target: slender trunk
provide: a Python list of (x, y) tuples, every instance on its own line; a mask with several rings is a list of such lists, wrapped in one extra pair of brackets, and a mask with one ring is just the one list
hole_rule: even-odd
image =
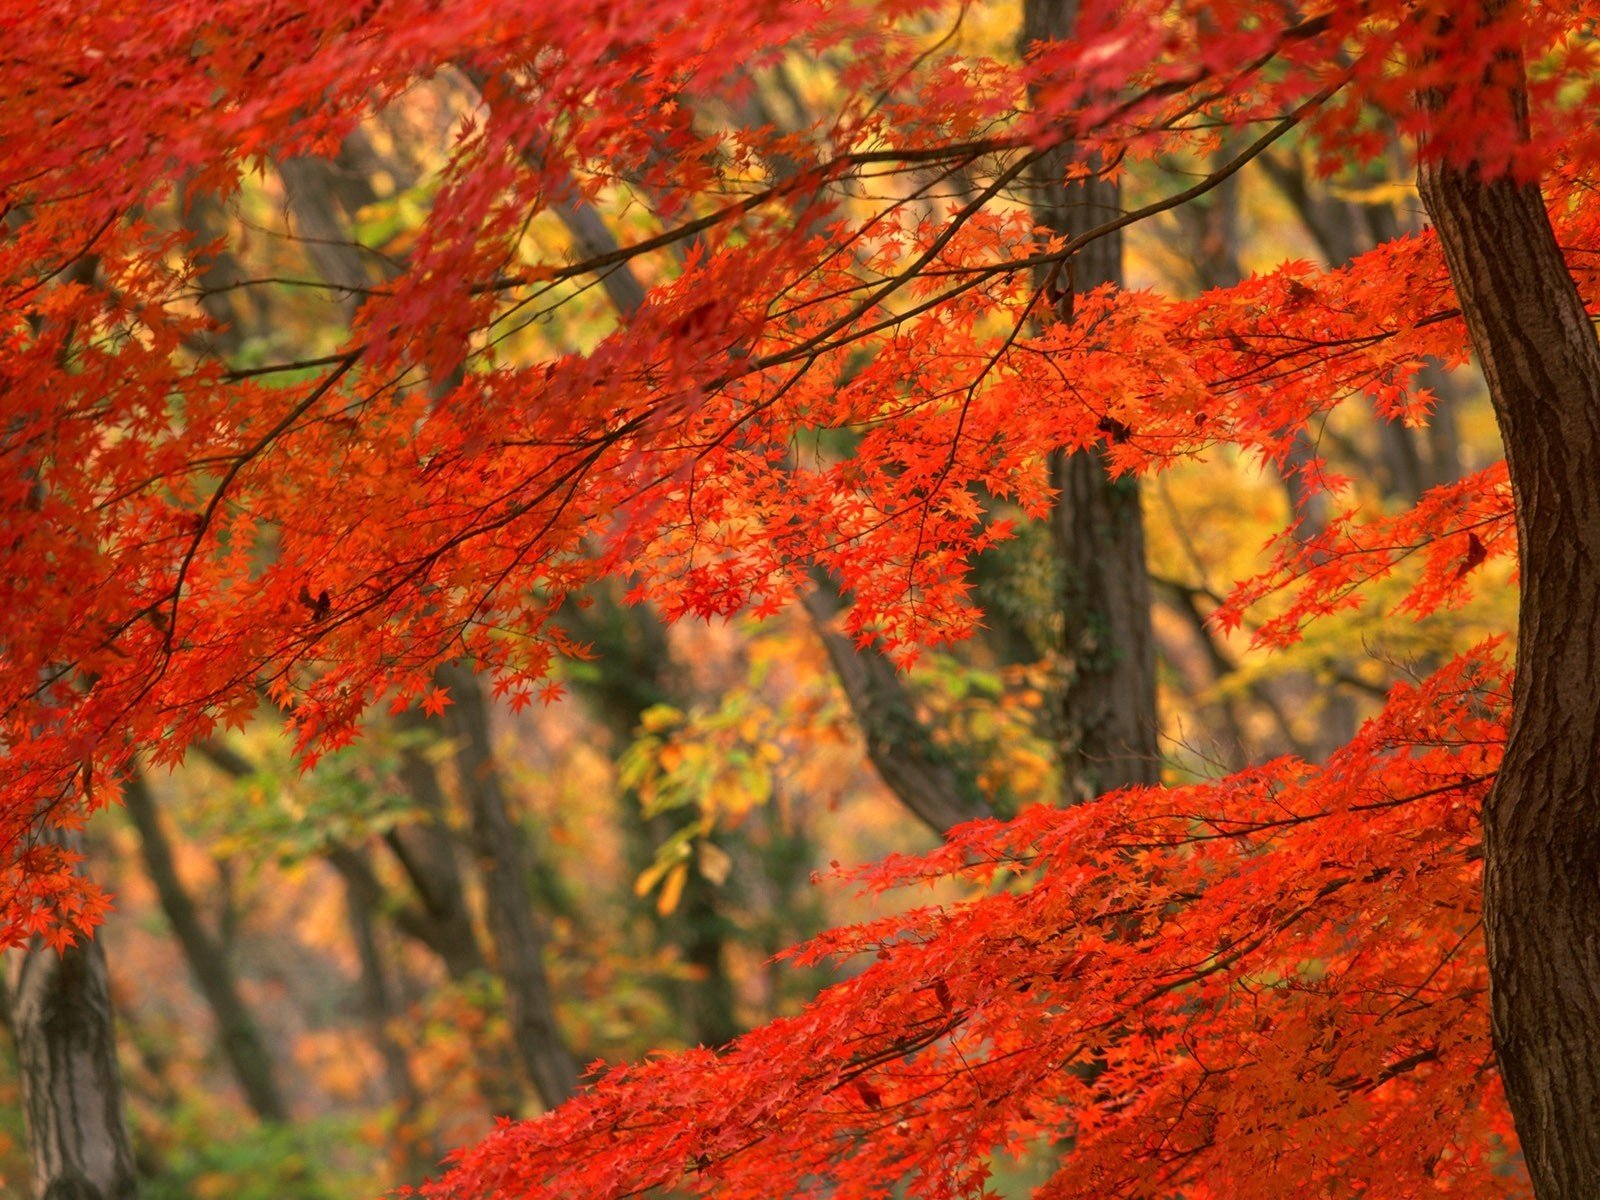
[(460, 741), (457, 760), (470, 813), (471, 836), (486, 894), (487, 920), (504, 989), (513, 1041), (526, 1074), (546, 1108), (556, 1107), (576, 1090), (579, 1069), (564, 1040), (555, 1011), (554, 995), (544, 966), (544, 934), (538, 923), (528, 885), (530, 870), (525, 836), (512, 817), (491, 743), (487, 705), (478, 679), (465, 667), (441, 670), (454, 701), (447, 718)]
[[(677, 908), (660, 921), (664, 937), (681, 949), (683, 961), (693, 969), (693, 978), (677, 984), (675, 1004), (686, 1038), (696, 1044), (713, 1048), (725, 1046), (742, 1032), (737, 1013), (733, 981), (729, 973), (726, 950), (732, 926), (719, 905), (719, 888), (696, 869), (691, 869)], [(656, 845), (676, 832), (669, 823), (679, 814), (664, 814), (650, 824), (657, 830)]]
[(1439, 486), (1459, 480), (1465, 472), (1461, 454), (1460, 434), (1456, 414), (1461, 398), (1461, 388), (1456, 377), (1436, 362), (1429, 362), (1418, 375), (1418, 382), (1436, 396), (1436, 404), (1427, 426), (1428, 464), (1427, 487)]
[[(1159, 782), (1154, 649), (1141, 500), (1136, 479), (1111, 479), (1100, 452), (1054, 454), (1051, 461), (1052, 482), (1059, 493), (1051, 524), (1059, 566), (1065, 676), (1060, 698), (1058, 737), (1065, 799), (1070, 802), (1123, 786)], [(1065, 145), (1044, 160), (1037, 176), (1035, 210), (1040, 223), (1069, 238), (1121, 213), (1117, 184), (1099, 177), (1068, 185), (1063, 181), (1073, 148)], [(1070, 264), (1064, 318), (1070, 320), (1071, 294), (1122, 281), (1121, 235), (1113, 234), (1086, 245)], [(1023, 43), (1069, 37), (1077, 18), (1077, 0), (1025, 0)]]
[(853, 639), (838, 631), (833, 624), (843, 606), (826, 579), (802, 598), (821, 639), (864, 740), (868, 756), (882, 781), (912, 813), (941, 837), (957, 824), (991, 814), (971, 771), (965, 770), (956, 755), (938, 745), (915, 711), (913, 695), (902, 674), (876, 648), (858, 648)]
[[(204, 336), (203, 344), (210, 352), (225, 358), (236, 354), (243, 345), (245, 333), (242, 311), (248, 303), (240, 286), (248, 275), (233, 252), (220, 249), (198, 260), (199, 305), (207, 316), (217, 323), (218, 328)], [(183, 189), (186, 195), (181, 216), (196, 243), (213, 243), (228, 232), (228, 214), (214, 194), (203, 191), (189, 193), (187, 180)]]
[(393, 1140), (403, 1183), (418, 1184), (439, 1157), (436, 1146), (417, 1120), (424, 1101), (413, 1075), (404, 1049), (392, 1034), (390, 1024), (395, 1015), (393, 998), (372, 914), (359, 888), (347, 882), (346, 894), (349, 929), (357, 951), (360, 968), (359, 985), (362, 1007), (370, 1035), (382, 1058), (385, 1090), (395, 1107)]
[[(1183, 243), (1178, 249), (1184, 253), (1194, 289), (1199, 291), (1236, 286), (1245, 276), (1240, 256), (1240, 177), (1234, 176), (1217, 186), (1205, 197), (1181, 206), (1173, 212)], [(1224, 166), (1234, 158), (1243, 143), (1238, 137), (1229, 137), (1211, 155), (1210, 168), (1214, 170)], [(1178, 162), (1171, 169), (1183, 169)]]
[(33, 1189), (36, 1200), (133, 1200), (137, 1195), (134, 1157), (126, 1125), (105, 957), (99, 939), (85, 937), (60, 953), (38, 942), (7, 955), (6, 978), (11, 1024), (16, 1041)]
[[(596, 645), (599, 671), (585, 688), (617, 747), (625, 747), (635, 737), (643, 711), (655, 704), (688, 705), (684, 672), (673, 657), (664, 627), (644, 610), (625, 610), (613, 594), (601, 591), (590, 608), (570, 612), (567, 619), (582, 638)], [(642, 907), (641, 916), (652, 925), (657, 943), (678, 947), (684, 962), (697, 968), (693, 978), (681, 976), (665, 981), (661, 992), (680, 1020), (683, 1037), (694, 1044), (722, 1046), (740, 1031), (725, 945), (730, 924), (722, 915), (717, 888), (701, 877), (692, 862), (690, 880), (675, 911), (663, 917), (653, 903)], [(688, 810), (673, 810), (646, 819), (637, 795), (622, 796), (629, 862), (635, 874), (649, 865), (659, 847), (698, 815)]]
[(145, 777), (135, 772), (123, 788), (124, 806), (139, 833), (142, 858), (164, 913), (175, 934), (193, 976), (217, 1021), (222, 1051), (251, 1108), (263, 1121), (287, 1122), (288, 1110), (274, 1075), (272, 1061), (255, 1019), (241, 996), (230, 959), (216, 938), (207, 930), (177, 872), (170, 846)]
[[(415, 904), (391, 894), (361, 848), (334, 843), (325, 850), (327, 860), (345, 880), (351, 906), (362, 908), (361, 923), (352, 925), (358, 952), (366, 963), (362, 932), (376, 912), (385, 915), (404, 935), (419, 942), (438, 957), (451, 981), (460, 986), (489, 971), (466, 901), (465, 886), (456, 861), (456, 849), (445, 823), (444, 796), (434, 769), (416, 746), (403, 749), (400, 779), (428, 820), (395, 828), (383, 837), (404, 872)], [(503, 1043), (492, 1040), (476, 1044), (478, 1091), (495, 1116), (521, 1116), (525, 1094), (515, 1060)], [(250, 762), (224, 744), (209, 742), (200, 744), (199, 751), (218, 768), (238, 779), (258, 773)], [(397, 724), (404, 728), (426, 727), (424, 718), (404, 713)], [(380, 1041), (380, 1052), (389, 1053)]]
[[(450, 895), (452, 902), (446, 912), (454, 914), (458, 904), (465, 911), (458, 874), (450, 877), (458, 882), (454, 893), (422, 869), (422, 861), (409, 851), (399, 856), (421, 906), (398, 901), (389, 893), (362, 851), (346, 846), (335, 846), (328, 851), (329, 861), (344, 879), (353, 905), (359, 903), (369, 913), (385, 913), (402, 933), (420, 943), (436, 954), (453, 984), (467, 985), (489, 971), (472, 922), (447, 920), (433, 907), (430, 896)], [(495, 1116), (520, 1117), (526, 1095), (513, 1055), (499, 1039), (478, 1039), (474, 1047), (478, 1092)], [(453, 853), (445, 834), (429, 831), (424, 843)], [(387, 840), (392, 849), (409, 843), (394, 837), (395, 829)]]
[[(825, 575), (817, 573), (816, 586), (803, 599), (867, 743), (868, 757), (891, 792), (931, 829), (942, 836), (957, 824), (991, 814), (974, 784), (952, 756), (938, 749), (914, 712), (909, 688), (894, 666), (874, 647), (859, 648), (831, 626), (844, 604)], [(716, 910), (716, 889), (694, 873), (671, 923), (690, 941), (684, 943), (687, 960), (701, 967), (705, 985), (685, 997), (700, 1042), (719, 1046), (736, 1033), (731, 984), (727, 981), (722, 941), (727, 922)], [(616, 251), (617, 243), (602, 219), (587, 205), (568, 204), (558, 208), (558, 215), (587, 255), (597, 256)], [(645, 289), (632, 270), (625, 266), (605, 273), (600, 280), (621, 320), (626, 321), (644, 304)], [(626, 713), (622, 736), (630, 739), (643, 706)], [(805, 164), (796, 159), (778, 164), (779, 174), (799, 171)], [(651, 823), (671, 833), (669, 817)], [(665, 639), (658, 639), (662, 648), (658, 667), (666, 665)], [(760, 107), (760, 92), (753, 92), (749, 105)]]
[[(1537, 186), (1504, 178), (1485, 180), (1471, 163), (1427, 163), (1420, 174), (1422, 195), (1438, 232), (1504, 439), (1515, 501), (1521, 560), (1518, 653), (1511, 727), (1503, 765), (1484, 809), (1485, 923), (1491, 979), (1492, 1026), (1498, 1062), (1538, 1200), (1588, 1200), (1600, 1186), (1600, 887), (1600, 641), (1593, 614), (1600, 587), (1600, 497), (1593, 466), (1600, 458), (1600, 344), (1560, 252)], [(1519, 70), (1518, 81), (1512, 110), (1523, 108)]]
[[(451, 717), (441, 724), (412, 716), (411, 727), (446, 726), (462, 739), (457, 762), (469, 809), (472, 845), (486, 893), (487, 922), (504, 991), (513, 1044), (524, 1071), (546, 1108), (555, 1107), (574, 1092), (579, 1074), (555, 1019), (554, 1000), (543, 962), (544, 940), (528, 886), (529, 864), (524, 835), (511, 818), (489, 743), (486, 707), (478, 681), (467, 668), (450, 668), (439, 673), (448, 680), (456, 707)], [(367, 277), (366, 263), (348, 240), (337, 208), (337, 174), (322, 160), (291, 158), (278, 164), (296, 217), (307, 240), (306, 249), (324, 279), (352, 290), (344, 297), (347, 320), (359, 310)], [(404, 772), (413, 794), (438, 793), (433, 764), (413, 750), (407, 752)], [(439, 838), (428, 838), (437, 871), (416, 875), (454, 874), (453, 850)], [(458, 886), (435, 898), (458, 911), (461, 924), (467, 924), (463, 890)], [(462, 948), (476, 943), (464, 929), (456, 940)], [(403, 842), (391, 842), (399, 853), (408, 849)]]
[(288, 158), (277, 165), (285, 189), (292, 232), (316, 270), (327, 283), (345, 291), (331, 292), (345, 322), (351, 320), (365, 299), (364, 289), (371, 283), (367, 263), (362, 251), (351, 238), (338, 209), (336, 177), (332, 167), (321, 158)]
[[(1353, 698), (1307, 672), (1295, 672), (1284, 682), (1289, 693), (1305, 708), (1320, 714), (1307, 752), (1314, 761), (1324, 760), (1354, 737), (1359, 725), (1359, 715)], [(1282, 478), (1292, 514), (1301, 522), (1296, 531), (1298, 537), (1308, 542), (1325, 532), (1334, 511), (1328, 492), (1310, 482), (1304, 472), (1316, 456), (1308, 431), (1302, 429), (1294, 438)]]
[(458, 847), (450, 826), (449, 803), (430, 748), (450, 735), (443, 721), (412, 710), (398, 716), (395, 725), (409, 739), (400, 752), (399, 779), (426, 819), (399, 826), (386, 835), (384, 840), (403, 867), (425, 915), (424, 940), (440, 956), (452, 978), (462, 980), (488, 967), (468, 902), (468, 885), (458, 861)]

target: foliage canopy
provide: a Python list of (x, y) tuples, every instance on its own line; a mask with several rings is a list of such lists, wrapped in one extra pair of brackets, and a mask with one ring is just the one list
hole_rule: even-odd
[[(822, 569), (849, 595), (848, 630), (900, 660), (974, 626), (965, 563), (1009, 531), (984, 513), (988, 497), (1043, 516), (1050, 451), (1101, 451), (1116, 472), (1150, 472), (1228, 446), (1284, 466), (1306, 425), (1352, 395), (1408, 422), (1427, 419), (1421, 367), (1468, 357), (1468, 330), (1435, 234), (1406, 234), (1332, 270), (1296, 260), (1193, 299), (1073, 286), (1073, 256), (1091, 240), (1205, 194), (1279, 139), (1302, 138), (1328, 168), (1387, 155), (1397, 135), (1488, 180), (1539, 180), (1577, 287), (1593, 303), (1596, 228), (1593, 4), (1339, 3), (1304, 12), (1266, 2), (1082, 4), (1073, 39), (1031, 47), (1021, 64), (959, 50), (960, 6), (931, 2), (608, 0), (607, 4), (54, 2), (13, 11), (0, 70), (4, 426), (0, 623), (7, 769), (0, 791), (4, 942), (92, 928), (105, 903), (39, 829), (73, 826), (110, 797), (135, 748), (162, 763), (270, 705), (293, 727), (304, 762), (348, 742), (371, 704), (441, 710), (436, 667), (470, 659), (518, 706), (549, 692), (552, 658), (586, 654), (552, 617), (594, 581), (613, 577), (672, 617), (774, 612)], [(1120, 792), (1080, 806), (962, 827), (936, 854), (867, 871), (872, 888), (956, 874), (988, 884), (981, 898), (828, 934), (797, 956), (875, 955), (859, 976), (733, 1046), (616, 1070), (561, 1111), (465, 1150), (427, 1195), (631, 1195), (657, 1185), (766, 1197), (773, 1183), (834, 1197), (978, 1195), (991, 1153), (1056, 1138), (1065, 1156), (1045, 1195), (1516, 1194), (1525, 1187), (1487, 1031), (1477, 808), (1497, 769), (1509, 717), (1506, 655), (1491, 643), (1392, 693), (1382, 713), (1325, 764), (1275, 760), (1213, 784)], [(167, 199), (227, 193), (262, 162), (329, 153), (366, 115), (437, 72), (458, 72), (480, 90), (403, 259), (371, 254), (347, 339), (311, 358), (230, 367), (208, 352), (197, 280), (213, 250), (158, 217)], [(1233, 592), (1223, 622), (1272, 592), (1289, 596), (1258, 638), (1283, 645), (1415, 554), (1427, 565), (1400, 608), (1422, 615), (1459, 602), (1483, 564), (1515, 552), (1513, 497), (1503, 463), (1429, 492), (1409, 512), (1335, 518), (1313, 536), (1284, 535), (1272, 570)], [(1027, 206), (1028, 173), (1065, 143), (1079, 173), (1123, 174), (1170, 154), (1224, 165), (1076, 239), (1050, 238)], [(754, 76), (795, 54), (845, 63), (827, 118), (797, 132), (749, 122), (740, 104)], [(515, 356), (555, 306), (587, 303), (594, 287), (646, 289), (597, 344)], [(529, 231), (582, 204), (625, 213), (617, 244), (549, 256)]]

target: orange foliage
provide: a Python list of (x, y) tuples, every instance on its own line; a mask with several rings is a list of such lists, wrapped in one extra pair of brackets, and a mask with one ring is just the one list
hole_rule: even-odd
[[(1330, 4), (1297, 21), (1261, 1), (1085, 3), (1075, 42), (1035, 48), (1020, 67), (927, 42), (912, 19), (955, 23), (959, 8), (927, 2), (612, 0), (602, 4), (46, 1), (11, 12), (0, 75), (1, 317), (1, 639), (7, 769), (0, 785), (1, 942), (92, 927), (105, 902), (40, 835), (102, 804), (134, 746), (160, 763), (272, 701), (295, 731), (305, 762), (348, 741), (373, 702), (443, 708), (431, 672), (444, 660), (475, 659), (517, 706), (548, 695), (551, 657), (581, 653), (549, 619), (585, 583), (615, 575), (672, 616), (775, 612), (819, 565), (854, 596), (848, 627), (900, 657), (972, 628), (964, 563), (1007, 531), (983, 522), (978, 488), (1042, 514), (1049, 451), (1103, 446), (1116, 470), (1145, 470), (1228, 443), (1282, 461), (1296, 432), (1346, 395), (1369, 394), (1386, 414), (1424, 415), (1410, 382), (1424, 359), (1462, 360), (1466, 340), (1433, 237), (1402, 238), (1332, 272), (1296, 262), (1186, 303), (1142, 293), (1081, 295), (1072, 324), (1047, 321), (1032, 270), (1053, 263), (1052, 292), (1070, 286), (1072, 245), (1044, 239), (1007, 187), (1063, 137), (1121, 169), (1162, 153), (1214, 150), (1232, 126), (1256, 149), (1302, 128), (1330, 163), (1383, 151), (1382, 118), (1414, 134), (1418, 88), (1450, 93), (1432, 147), (1547, 181), (1561, 239), (1576, 255), (1595, 246), (1592, 3), (1510, 4), (1495, 25), (1452, 33), (1425, 3)], [(963, 830), (931, 858), (881, 867), (876, 884), (943, 874), (1028, 877), (970, 902), (829, 935), (804, 954), (876, 952), (875, 964), (797, 1017), (754, 1032), (723, 1057), (705, 1051), (620, 1071), (556, 1116), (499, 1130), (427, 1194), (624, 1195), (655, 1184), (765, 1197), (773, 1179), (837, 1197), (882, 1196), (907, 1174), (921, 1197), (977, 1193), (988, 1152), (1048, 1135), (1072, 1150), (1046, 1195), (1279, 1196), (1291, 1188), (1390, 1196), (1515, 1191), (1512, 1141), (1488, 1053), (1476, 904), (1475, 803), (1494, 769), (1504, 723), (1505, 672), (1487, 651), (1393, 695), (1383, 715), (1324, 767), (1279, 760), (1212, 786), (1131, 793)], [(205, 354), (194, 299), (201, 251), (159, 217), (175, 188), (226, 193), (266, 158), (330, 151), (373, 108), (447, 69), (484, 81), (403, 271), (370, 291), (343, 346), (319, 359), (233, 368)], [(1296, 601), (1262, 636), (1280, 640), (1413, 551), (1427, 562), (1412, 608), (1449, 604), (1484, 559), (1511, 550), (1509, 495), (1499, 468), (1430, 494), (1412, 513), (1294, 540), (1226, 615), (1269, 589), (1294, 586)], [(658, 280), (640, 311), (588, 352), (511, 362), (495, 349), (506, 330), (626, 262)], [(726, 101), (785, 53), (847, 60), (836, 111), (803, 134), (694, 119), (695, 102)], [(635, 207), (653, 232), (581, 262), (535, 257), (521, 238), (531, 214), (608, 198)], [(1510, 43), (1534, 62), (1535, 135), (1522, 144), (1480, 144), (1501, 93), (1467, 84)], [(848, 457), (812, 452), (824, 430), (852, 431)], [(927, 202), (959, 174), (971, 198)]]

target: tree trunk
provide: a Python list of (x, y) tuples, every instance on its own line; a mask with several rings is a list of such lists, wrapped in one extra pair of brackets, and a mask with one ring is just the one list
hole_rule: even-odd
[[(1058, 714), (1058, 737), (1064, 799), (1069, 803), (1123, 786), (1159, 782), (1154, 649), (1141, 502), (1136, 478), (1111, 479), (1100, 452), (1054, 454), (1051, 461), (1052, 484), (1060, 491), (1051, 522), (1059, 569), (1065, 675)], [(1044, 159), (1035, 180), (1035, 211), (1040, 223), (1069, 238), (1121, 214), (1118, 186), (1101, 178), (1068, 185), (1063, 180), (1074, 149), (1066, 144)], [(1062, 319), (1070, 320), (1071, 296), (1122, 280), (1122, 241), (1118, 233), (1087, 244), (1069, 265)], [(1077, 0), (1025, 0), (1023, 43), (1069, 37), (1077, 18)]]
[(240, 993), (232, 965), (223, 947), (205, 926), (177, 872), (170, 846), (145, 777), (136, 771), (122, 789), (125, 808), (139, 832), (142, 858), (164, 913), (175, 934), (192, 973), (217, 1022), (221, 1048), (252, 1110), (264, 1121), (287, 1122), (288, 1110), (275, 1078), (272, 1061), (253, 1016)]
[[(635, 736), (644, 711), (657, 703), (688, 707), (687, 674), (673, 656), (664, 627), (645, 609), (624, 609), (614, 591), (598, 590), (592, 607), (569, 610), (565, 618), (581, 638), (596, 645), (599, 671), (582, 685), (617, 748), (626, 747)], [(677, 946), (684, 962), (698, 968), (692, 978), (685, 973), (666, 982), (662, 990), (667, 1003), (681, 1019), (683, 1036), (694, 1045), (722, 1046), (740, 1031), (725, 945), (731, 925), (722, 914), (718, 889), (700, 876), (697, 865), (691, 861), (689, 882), (674, 912), (662, 916), (651, 902), (640, 907), (640, 915), (653, 927), (656, 943)], [(646, 818), (637, 795), (623, 796), (624, 831), (630, 868), (635, 874), (649, 866), (658, 848), (698, 814), (678, 809)]]
[(938, 745), (915, 711), (914, 697), (903, 675), (875, 647), (858, 648), (854, 641), (833, 626), (843, 605), (827, 579), (819, 579), (815, 588), (803, 596), (802, 601), (822, 641), (863, 738), (869, 759), (884, 783), (913, 815), (941, 837), (956, 825), (991, 814), (971, 771), (964, 768), (957, 755)]
[(1600, 1190), (1600, 729), (1600, 644), (1593, 613), (1600, 587), (1600, 490), (1594, 479), (1600, 455), (1600, 345), (1559, 249), (1537, 186), (1504, 178), (1485, 180), (1470, 163), (1425, 164), (1419, 179), (1486, 379), (1506, 449), (1515, 499), (1520, 551), (1520, 620), (1513, 715), (1504, 761), (1484, 811), (1485, 916), (1495, 1046), (1526, 1163), (1539, 1200), (1587, 1200)]
[(431, 1135), (417, 1120), (423, 1108), (423, 1096), (413, 1075), (406, 1053), (391, 1031), (395, 1007), (376, 927), (368, 904), (359, 887), (346, 881), (347, 919), (360, 964), (359, 989), (363, 1013), (372, 1039), (382, 1058), (385, 1089), (395, 1109), (392, 1140), (403, 1182), (413, 1186), (420, 1183), (440, 1157)]
[(105, 957), (99, 940), (86, 937), (59, 953), (38, 942), (8, 955), (6, 978), (12, 1028), (16, 1040), (34, 1195), (39, 1200), (134, 1200), (137, 1192), (134, 1158), (126, 1126)]
[[(437, 956), (451, 980), (460, 985), (489, 970), (466, 900), (466, 885), (457, 866), (455, 845), (446, 824), (445, 797), (434, 768), (418, 746), (408, 745), (402, 751), (399, 778), (426, 819), (390, 830), (383, 839), (403, 869), (415, 904), (391, 895), (361, 847), (333, 843), (325, 850), (326, 859), (344, 879), (352, 906), (360, 906), (367, 915), (382, 913), (406, 936), (422, 944)], [(521, 1116), (525, 1093), (513, 1056), (499, 1040), (477, 1040), (477, 1089), (495, 1116)], [(223, 743), (204, 742), (196, 748), (219, 769), (238, 779), (258, 774), (256, 767)], [(398, 717), (397, 728), (444, 736), (438, 724), (413, 710)], [(361, 925), (352, 924), (358, 951), (366, 962)]]
[(566, 1045), (556, 1016), (554, 997), (544, 965), (544, 935), (537, 918), (528, 884), (530, 869), (524, 833), (513, 820), (491, 744), (487, 705), (478, 679), (467, 667), (448, 667), (439, 672), (454, 701), (445, 718), (460, 741), (456, 758), (470, 815), (471, 838), (485, 890), (487, 921), (494, 947), (498, 974), (503, 982), (513, 1042), (524, 1070), (546, 1108), (554, 1108), (573, 1094), (578, 1082), (578, 1066)]

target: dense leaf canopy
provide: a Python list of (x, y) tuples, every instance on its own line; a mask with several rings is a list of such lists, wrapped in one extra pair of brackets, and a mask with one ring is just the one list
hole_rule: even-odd
[[(1424, 419), (1423, 364), (1465, 360), (1468, 341), (1435, 236), (1420, 231), (1329, 270), (1296, 260), (1194, 299), (1073, 286), (1073, 256), (1088, 241), (1205, 193), (1280, 138), (1304, 138), (1329, 165), (1384, 155), (1398, 134), (1493, 177), (1539, 178), (1580, 291), (1597, 301), (1593, 5), (1507, 5), (1488, 23), (1455, 22), (1457, 4), (1084, 3), (1073, 41), (1033, 46), (1021, 66), (951, 48), (964, 10), (944, 3), (672, 0), (571, 3), (55, 3), (12, 6), (0, 59), (3, 504), (1, 865), (4, 942), (92, 927), (106, 903), (40, 830), (74, 825), (109, 798), (135, 747), (159, 763), (265, 708), (281, 710), (306, 761), (349, 741), (370, 705), (441, 707), (434, 668), (467, 658), (519, 706), (546, 691), (553, 656), (586, 654), (551, 617), (594, 579), (614, 577), (672, 617), (774, 612), (821, 567), (850, 595), (849, 630), (901, 659), (973, 628), (965, 563), (1008, 532), (984, 516), (988, 497), (1042, 515), (1050, 451), (1101, 447), (1116, 472), (1147, 472), (1228, 446), (1282, 465), (1306, 425), (1352, 395), (1397, 418)], [(1486, 1033), (1475, 813), (1505, 737), (1507, 666), (1492, 644), (1405, 688), (1326, 764), (1278, 760), (1215, 784), (1136, 792), (962, 829), (934, 856), (875, 868), (872, 887), (956, 874), (989, 882), (982, 898), (825, 936), (801, 956), (876, 953), (872, 965), (795, 1017), (711, 1051), (619, 1070), (568, 1107), (467, 1150), (428, 1195), (629, 1195), (659, 1184), (755, 1198), (785, 1186), (837, 1197), (976, 1195), (991, 1151), (1060, 1138), (1071, 1158), (1045, 1195), (1511, 1195), (1522, 1186)], [(213, 249), (156, 217), (168, 198), (228, 193), (263, 163), (328, 153), (365, 117), (425, 79), (453, 71), (478, 89), (404, 258), (373, 255), (346, 340), (311, 358), (230, 366), (208, 352), (196, 281)], [(1502, 464), (1430, 492), (1410, 511), (1284, 534), (1271, 571), (1238, 587), (1221, 619), (1274, 592), (1292, 597), (1258, 636), (1282, 644), (1414, 555), (1427, 565), (1401, 607), (1422, 614), (1460, 601), (1483, 563), (1515, 552), (1510, 490)], [(1066, 142), (1083, 172), (1120, 174), (1180, 151), (1223, 163), (1081, 238), (1051, 238), (1034, 224), (1025, 185), (1041, 154)], [(797, 132), (749, 122), (739, 101), (760, 71), (792, 53), (847, 62), (826, 118)], [(605, 337), (529, 359), (501, 350), (556, 309), (632, 283), (647, 290)], [(627, 213), (620, 242), (551, 256), (529, 231), (587, 203)], [(1529, 63), (1529, 133), (1500, 85), (1509, 47)]]

